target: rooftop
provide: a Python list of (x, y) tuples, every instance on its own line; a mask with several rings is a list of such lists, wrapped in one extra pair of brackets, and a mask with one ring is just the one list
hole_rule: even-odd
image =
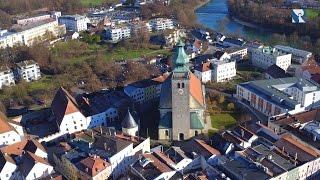
[(37, 63), (33, 60), (24, 60), (26, 61), (22, 61), (18, 63), (15, 64), (20, 68), (24, 68), (31, 65), (37, 65)]
[(74, 20), (75, 21), (82, 20), (86, 18), (87, 17), (83, 16), (77, 14), (75, 15), (64, 15), (59, 17), (60, 20), (60, 18), (63, 19)]
[(77, 163), (76, 165), (79, 170), (85, 173), (91, 177), (94, 177), (102, 171), (110, 166), (110, 164), (104, 160), (97, 156), (90, 156), (86, 158)]
[(255, 50), (261, 52), (262, 52), (262, 53), (271, 55), (275, 57), (286, 55), (289, 54), (282, 51), (275, 48), (274, 48), (267, 46), (265, 47), (258, 49)]
[(306, 56), (304, 57), (311, 56), (312, 54), (312, 52), (310, 52), (303, 50), (297, 49), (289, 46), (277, 45), (275, 46), (274, 47), (274, 48), (279, 49), (283, 51), (287, 51), (292, 53), (297, 54), (297, 53), (301, 55), (302, 56)]
[(26, 24), (22, 24), (24, 25), (14, 24), (16, 25), (12, 26), (12, 30), (15, 32), (19, 32), (31, 29), (36, 27), (41, 26), (45, 24), (51, 23), (57, 21), (54, 19), (49, 18), (51, 19), (47, 19), (40, 21), (33, 22)]
[(291, 77), (285, 72), (286, 71), (275, 64), (274, 64), (270, 66), (269, 66), (266, 71), (267, 74), (273, 78), (277, 79), (278, 78), (282, 78)]
[(243, 83), (239, 84), (239, 86), (243, 87), (251, 91), (252, 91), (267, 100), (277, 105), (286, 109), (294, 109), (296, 105), (302, 104), (301, 103), (291, 98), (291, 96), (282, 91), (287, 88), (291, 88), (294, 87), (299, 89), (301, 91), (306, 92), (310, 92), (314, 91), (319, 90), (319, 89), (318, 85), (308, 80), (304, 79), (300, 79), (296, 77), (287, 77), (289, 78), (284, 78), (265, 80), (260, 80)]

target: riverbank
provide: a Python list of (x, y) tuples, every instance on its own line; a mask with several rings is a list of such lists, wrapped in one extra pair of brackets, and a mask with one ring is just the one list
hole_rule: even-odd
[(207, 4), (211, 1), (213, 0), (207, 0), (201, 3), (195, 7), (194, 8), (193, 12), (194, 10), (194, 14), (196, 10), (203, 6)]

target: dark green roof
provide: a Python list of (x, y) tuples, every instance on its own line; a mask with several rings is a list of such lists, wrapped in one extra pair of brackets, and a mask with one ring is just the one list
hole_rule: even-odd
[(203, 129), (204, 127), (204, 125), (201, 119), (197, 113), (195, 112), (191, 112), (190, 115), (190, 128), (193, 129)]
[(174, 63), (174, 65), (175, 67), (184, 66), (189, 63), (189, 58), (187, 54), (185, 52), (184, 48), (185, 44), (181, 41), (180, 40), (176, 47), (176, 51), (173, 57)]

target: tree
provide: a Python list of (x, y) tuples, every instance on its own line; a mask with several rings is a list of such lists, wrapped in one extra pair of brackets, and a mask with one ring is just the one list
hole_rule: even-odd
[(232, 103), (228, 103), (227, 108), (230, 112), (231, 111), (235, 109), (235, 105)]
[(225, 102), (225, 96), (223, 95), (219, 95), (218, 98), (218, 103), (221, 104)]

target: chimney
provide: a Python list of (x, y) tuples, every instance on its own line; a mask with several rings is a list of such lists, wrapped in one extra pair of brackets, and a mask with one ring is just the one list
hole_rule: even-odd
[(295, 156), (295, 161), (297, 161), (298, 155), (296, 151)]
[(92, 129), (91, 134), (93, 140), (94, 138), (94, 133)]
[(284, 153), (285, 149), (284, 145), (282, 148), (282, 153)]
[(103, 134), (102, 130), (102, 126), (100, 124), (100, 134)]
[(241, 129), (241, 137), (244, 137), (244, 131), (245, 130)]
[(107, 145), (108, 144), (104, 143), (104, 149), (107, 150)]
[(89, 172), (89, 169), (87, 168), (84, 170), (87, 172)]

